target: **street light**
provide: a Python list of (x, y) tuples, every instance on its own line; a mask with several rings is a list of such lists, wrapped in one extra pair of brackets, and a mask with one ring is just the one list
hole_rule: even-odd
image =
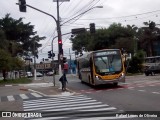
[(61, 26), (70, 21), (82, 15), (95, 8), (103, 8), (103, 6), (96, 6), (94, 7), (93, 7), (85, 11), (74, 17), (61, 24)]

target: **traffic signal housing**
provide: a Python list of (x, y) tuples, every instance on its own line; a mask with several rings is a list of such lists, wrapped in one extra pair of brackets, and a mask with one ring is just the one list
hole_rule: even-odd
[(90, 33), (93, 34), (96, 32), (95, 27), (95, 23), (90, 23)]
[(48, 58), (51, 58), (52, 56), (52, 51), (48, 51)]
[(26, 1), (24, 0), (19, 0), (19, 8), (20, 12), (26, 12)]
[(63, 63), (66, 63), (67, 62), (67, 58), (65, 57), (63, 57)]
[(62, 44), (62, 40), (58, 40), (59, 52), (59, 54), (63, 54)]

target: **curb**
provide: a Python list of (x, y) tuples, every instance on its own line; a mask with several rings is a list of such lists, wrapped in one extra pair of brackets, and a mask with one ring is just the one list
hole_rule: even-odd
[(21, 88), (18, 90), (28, 91), (28, 89), (26, 88)]
[[(28, 91), (35, 92), (42, 95), (46, 97), (55, 97), (66, 96), (75, 95), (77, 93), (73, 92), (70, 92), (71, 90), (67, 89), (67, 93), (66, 91), (64, 92), (59, 93), (61, 94), (53, 95), (47, 95), (41, 92), (35, 90), (29, 89), (28, 90)], [(69, 91), (69, 92), (68, 92), (68, 91)]]

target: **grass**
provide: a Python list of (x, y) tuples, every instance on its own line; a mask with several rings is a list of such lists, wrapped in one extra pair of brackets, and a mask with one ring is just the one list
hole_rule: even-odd
[(4, 81), (5, 80), (0, 80), (0, 85), (7, 84), (22, 84), (31, 83), (32, 81), (32, 80), (25, 77), (21, 78), (15, 79), (8, 79)]

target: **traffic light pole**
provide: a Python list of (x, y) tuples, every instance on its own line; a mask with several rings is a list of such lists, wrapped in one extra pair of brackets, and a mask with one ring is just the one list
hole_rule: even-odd
[[(59, 0), (57, 0), (57, 21), (56, 18), (54, 16), (41, 10), (27, 4), (24, 5), (40, 12), (45, 14), (51, 17), (55, 20), (57, 28), (58, 40), (58, 41), (61, 40), (62, 41), (61, 29), (60, 25), (59, 14)], [(64, 56), (63, 55), (63, 51), (62, 47), (59, 46), (59, 43), (58, 45), (59, 53), (58, 57), (59, 61), (59, 74), (61, 77), (62, 73), (62, 67), (61, 67), (63, 62), (62, 61), (61, 59), (60, 61), (60, 55)], [(21, 5), (21, 3), (16, 3), (17, 5)], [(61, 51), (60, 49), (61, 47)]]
[(62, 63), (63, 63), (60, 57), (61, 56), (63, 56), (63, 50), (61, 45), (60, 47), (59, 41), (63, 42), (62, 41), (62, 37), (61, 30), (60, 22), (59, 13), (59, 0), (57, 0), (57, 26), (58, 40), (58, 48), (59, 52), (58, 56), (59, 64), (59, 76), (63, 75), (62, 74)]
[[(51, 17), (55, 20), (57, 28), (58, 39), (59, 40), (57, 41), (62, 40), (61, 30), (59, 16), (59, 1), (57, 0), (57, 21), (56, 18), (52, 15), (47, 13), (32, 6), (26, 4), (26, 6), (36, 10), (45, 14)], [(60, 46), (58, 46), (59, 52), (58, 58), (59, 62), (59, 74), (61, 77), (62, 73), (62, 67), (61, 67), (63, 62), (60, 60), (60, 55), (64, 56), (63, 55), (63, 53), (61, 49), (60, 51)]]

